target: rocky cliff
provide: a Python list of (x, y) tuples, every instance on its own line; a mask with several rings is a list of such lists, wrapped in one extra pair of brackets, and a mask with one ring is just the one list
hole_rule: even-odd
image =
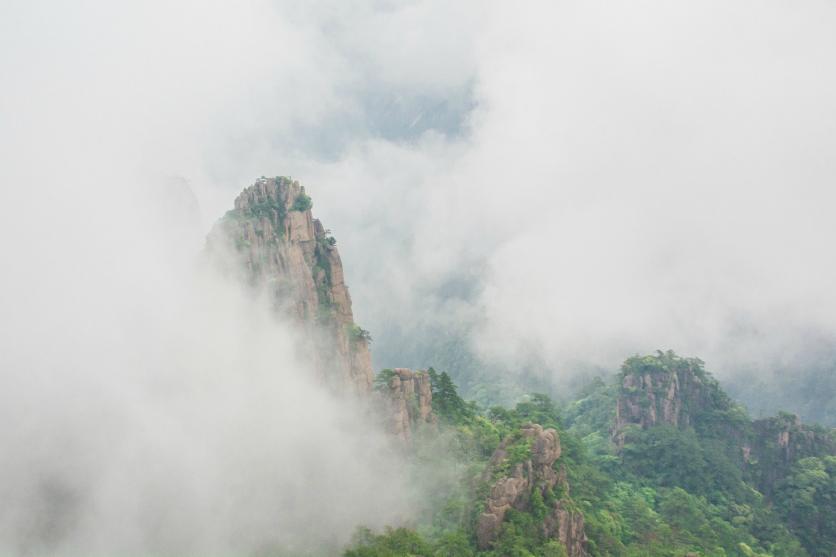
[(786, 476), (794, 463), (803, 458), (836, 455), (836, 430), (802, 424), (798, 416), (781, 412), (778, 416), (753, 421), (751, 434), (743, 447), (743, 456), (747, 472), (762, 493), (770, 497), (778, 481)]
[(616, 405), (615, 421), (612, 433), (613, 440), (619, 448), (623, 446), (625, 430), (631, 425), (645, 429), (657, 425), (669, 425), (684, 429), (690, 426), (697, 426), (700, 419), (708, 411), (730, 409), (731, 403), (720, 390), (716, 381), (704, 371), (702, 361), (695, 358), (681, 358), (670, 352), (658, 352), (657, 356), (634, 357), (627, 360), (622, 368), (620, 389)]
[(478, 518), (476, 534), (478, 546), (482, 549), (489, 549), (499, 533), (502, 523), (510, 509), (537, 512), (539, 506), (542, 517), (542, 532), (545, 537), (558, 540), (565, 546), (569, 557), (580, 557), (586, 555), (586, 542), (583, 514), (571, 508), (571, 503), (566, 497), (558, 498), (556, 491), (568, 496), (568, 485), (564, 475), (557, 472), (553, 466), (562, 453), (558, 433), (553, 429), (545, 429), (537, 424), (530, 424), (522, 427), (518, 433), (505, 439), (493, 454), (483, 479), (491, 482), (489, 494), (485, 502), (484, 510)]
[(379, 390), (383, 399), (384, 409), (383, 415), (389, 419), (388, 430), (407, 443), (410, 441), (414, 430), (424, 424), (432, 425), (436, 423), (436, 417), (432, 410), (432, 391), (430, 377), (427, 371), (419, 370), (415, 371), (404, 368), (397, 368), (389, 370), (383, 370), (379, 379), (384, 383)]
[(369, 347), (370, 335), (354, 323), (350, 294), (344, 280), (342, 263), (333, 237), (311, 213), (312, 204), (303, 187), (286, 177), (261, 178), (235, 198), (234, 207), (216, 225), (208, 237), (207, 250), (219, 260), (230, 263), (227, 267), (256, 288), (265, 290), (271, 298), (277, 311), (287, 316), (302, 329), (303, 350), (312, 361), (322, 381), (338, 389), (366, 392), (371, 390), (373, 376)]
[(647, 429), (656, 426), (665, 425), (684, 429), (693, 428), (701, 440), (722, 441), (711, 444), (712, 450), (726, 450), (732, 463), (741, 468), (744, 474), (763, 494), (770, 496), (777, 482), (786, 476), (793, 464), (803, 458), (836, 454), (836, 430), (802, 424), (796, 415), (783, 413), (776, 417), (752, 421), (744, 409), (735, 403), (724, 393), (715, 379), (703, 369), (703, 362), (694, 358), (682, 358), (671, 352), (658, 352), (654, 355), (629, 358), (622, 368), (612, 435), (612, 439), (619, 450), (623, 449), (631, 428)]

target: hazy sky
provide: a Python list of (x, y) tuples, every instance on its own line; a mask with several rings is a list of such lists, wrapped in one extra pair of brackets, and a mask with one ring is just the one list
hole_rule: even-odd
[[(462, 124), (391, 136), (358, 134), (334, 160), (292, 156), (287, 166), (308, 182), (318, 201), (317, 209), (341, 241), (360, 319), (374, 326), (455, 316), (476, 323), (476, 345), (485, 357), (518, 363), (529, 357), (551, 363), (557, 371), (565, 361), (579, 359), (613, 367), (630, 353), (664, 347), (703, 357), (721, 374), (765, 360), (792, 359), (811, 333), (836, 334), (835, 263), (828, 255), (836, 224), (830, 213), (833, 201), (836, 72), (830, 63), (836, 51), (832, 30), (836, 9), (830, 3), (729, 2), (547, 3), (518, 6), (488, 2), (455, 12), (431, 3), (392, 4), (368, 19), (375, 48), (351, 50), (342, 45), (359, 27), (328, 28), (325, 41), (354, 62), (349, 77), (361, 77), (367, 67), (386, 68), (368, 78), (380, 95), (447, 98), (468, 91), (472, 98)], [(468, 283), (466, 302), (438, 293), (461, 290), (461, 281)], [(360, 100), (367, 120), (378, 117)]]
[[(157, 512), (174, 486), (187, 483), (196, 495), (180, 500), (195, 522), (170, 528), (133, 520), (128, 533), (76, 525), (78, 551), (152, 547), (198, 550), (175, 536), (203, 528), (207, 503), (235, 513), (241, 503), (206, 501), (224, 492), (203, 489), (219, 478), (254, 469), (237, 494), (257, 490), (268, 480), (279, 491), (314, 485), (332, 487), (345, 470), (326, 465), (309, 482), (297, 482), (302, 463), (338, 461), (361, 471), (377, 461), (361, 454), (373, 436), (332, 433), (342, 414), (331, 398), (303, 380), (304, 365), (283, 358), (292, 338), (220, 285), (195, 285), (192, 265), (207, 231), (240, 190), (262, 175), (291, 175), (308, 187), (317, 214), (338, 238), (359, 323), (384, 340), (389, 328), (452, 323), (473, 329), (472, 348), (484, 358), (514, 367), (536, 359), (559, 377), (570, 360), (614, 367), (628, 354), (666, 347), (704, 358), (721, 376), (771, 361), (792, 361), (812, 337), (831, 345), (836, 333), (836, 260), (832, 257), (836, 127), (836, 4), (824, 1), (457, 2), (431, 1), (42, 2), (5, 0), (0, 8), (0, 246), (6, 258), (0, 293), (0, 493), (26, 511), (0, 510), (0, 542), (15, 551), (49, 528), (36, 505), (57, 498), (86, 509), (79, 520), (95, 525), (100, 513)], [(266, 532), (256, 518), (245, 517), (205, 543), (217, 549)], [(284, 396), (292, 386), (317, 402), (303, 408), (248, 398), (264, 392)], [(335, 536), (346, 536), (355, 517), (373, 523), (378, 500), (354, 517), (334, 517)], [(266, 467), (279, 448), (296, 457), (278, 478)], [(350, 502), (372, 477), (360, 472), (338, 497)], [(327, 503), (328, 488), (311, 495), (313, 513)], [(285, 499), (267, 496), (261, 509), (279, 508)]]

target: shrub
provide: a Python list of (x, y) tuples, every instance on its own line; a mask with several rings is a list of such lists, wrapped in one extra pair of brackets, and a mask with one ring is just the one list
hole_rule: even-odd
[(380, 371), (377, 375), (374, 380), (374, 387), (377, 391), (385, 388), (389, 389), (389, 384), (392, 379), (395, 375), (394, 370), (388, 368)]
[(310, 197), (304, 193), (300, 193), (295, 199), (293, 204), (290, 210), (303, 212), (312, 209), (312, 201)]
[(366, 330), (355, 324), (352, 324), (349, 330), (349, 334), (352, 340), (357, 341), (362, 340), (371, 343), (372, 339), (370, 332)]

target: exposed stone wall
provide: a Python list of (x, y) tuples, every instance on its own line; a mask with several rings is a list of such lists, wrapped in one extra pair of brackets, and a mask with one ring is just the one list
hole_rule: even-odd
[(754, 421), (750, 438), (743, 448), (743, 455), (747, 473), (751, 475), (759, 490), (767, 496), (771, 496), (778, 481), (788, 474), (792, 465), (802, 458), (827, 456), (836, 454), (836, 431), (804, 425), (797, 416), (783, 413), (778, 416)]
[(657, 425), (668, 425), (683, 428), (693, 425), (695, 415), (710, 404), (710, 390), (715, 388), (711, 380), (706, 384), (705, 373), (695, 368), (695, 364), (687, 360), (678, 360), (672, 368), (664, 371), (654, 370), (640, 373), (630, 372), (624, 374), (616, 407), (615, 422), (613, 428), (613, 440), (619, 448), (623, 447), (625, 426), (636, 425), (644, 429)]
[[(783, 413), (776, 417), (752, 421), (724, 394), (715, 380), (702, 369), (702, 363), (698, 360), (677, 357), (671, 353), (659, 353), (658, 357), (630, 358), (623, 369), (611, 439), (622, 450), (630, 425), (645, 429), (660, 425), (668, 425), (684, 429), (692, 425), (698, 434), (721, 439), (737, 452), (737, 462), (745, 474), (763, 494), (770, 496), (777, 482), (785, 476), (796, 461), (809, 456), (822, 456), (836, 453), (836, 433), (813, 426), (804, 426), (796, 416)], [(722, 425), (718, 426), (717, 416), (721, 416)]]
[(258, 288), (265, 289), (271, 296), (277, 310), (289, 317), (303, 329), (306, 355), (312, 360), (321, 380), (335, 388), (366, 392), (371, 390), (373, 376), (368, 338), (354, 323), (350, 294), (344, 280), (343, 269), (339, 253), (328, 233), (305, 204), (306, 194), (298, 182), (282, 177), (260, 179), (241, 193), (235, 200), (233, 209), (215, 226), (208, 239), (208, 250), (217, 256), (231, 254), (234, 271), (243, 273), (243, 279)]
[(579, 512), (568, 509), (563, 501), (557, 501), (553, 510), (546, 518), (544, 522), (544, 533), (547, 537), (559, 540), (566, 548), (569, 557), (581, 557), (587, 555), (586, 548), (588, 539), (585, 533), (583, 515)]
[(387, 409), (385, 413), (391, 420), (389, 430), (405, 442), (411, 441), (413, 429), (421, 424), (435, 424), (436, 418), (432, 411), (432, 392), (429, 374), (425, 371), (414, 371), (404, 368), (396, 368), (383, 395)]
[[(524, 461), (512, 464), (508, 462), (510, 445), (520, 441), (519, 436), (513, 436), (504, 440), (493, 454), (483, 480), (493, 480), (483, 513), (479, 517), (476, 530), (478, 546), (482, 549), (489, 549), (495, 541), (507, 512), (512, 508), (522, 511), (531, 511), (531, 497), (536, 489), (545, 499), (559, 483), (568, 492), (568, 484), (565, 478), (554, 469), (554, 464), (561, 455), (561, 448), (558, 433), (553, 429), (545, 429), (536, 423), (521, 427), (520, 436), (531, 444), (530, 457)], [(547, 537), (559, 540), (566, 547), (569, 557), (581, 557), (585, 555), (587, 539), (584, 530), (583, 514), (570, 509), (565, 499), (554, 501), (542, 524), (543, 532)], [(507, 472), (495, 479), (497, 472), (506, 468)]]

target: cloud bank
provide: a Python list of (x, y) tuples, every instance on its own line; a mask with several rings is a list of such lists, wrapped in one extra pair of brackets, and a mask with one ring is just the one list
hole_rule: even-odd
[[(263, 120), (291, 127), (305, 121), (305, 111), (328, 110), (328, 93), (306, 98), (293, 89), (271, 110), (272, 94), (296, 79), (316, 87), (319, 71), (309, 67), (317, 46), (285, 19), (273, 17), (268, 5), (142, 4), (125, 9), (95, 2), (80, 8), (54, 3), (18, 3), (2, 7), (2, 69), (7, 85), (0, 94), (2, 130), (2, 250), (5, 260), (0, 299), (0, 448), (0, 553), (67, 555), (191, 555), (250, 554), (281, 548), (294, 554), (317, 550), (336, 554), (357, 525), (381, 526), (411, 515), (416, 495), (404, 485), (402, 462), (376, 423), (351, 401), (312, 384), (307, 364), (295, 357), (296, 333), (269, 313), (267, 304), (214, 277), (199, 260), (206, 226), (200, 211), (212, 206), (213, 168), (203, 157), (259, 128)], [(297, 61), (289, 52), (310, 47), (313, 51)], [(311, 75), (294, 74), (296, 63)], [(224, 209), (233, 199), (222, 191)]]
[[(354, 273), (359, 310), (381, 326), (400, 326), (405, 321), (464, 319), (473, 323), (475, 349), (487, 361), (503, 360), (511, 370), (532, 361), (560, 377), (578, 360), (613, 368), (628, 354), (669, 347), (705, 358), (721, 377), (731, 378), (744, 369), (768, 370), (795, 360), (823, 337), (832, 342), (836, 328), (836, 301), (831, 288), (836, 268), (827, 255), (835, 230), (828, 208), (833, 205), (833, 161), (836, 77), (828, 61), (836, 46), (828, 28), (836, 13), (824, 2), (791, 7), (775, 2), (677, 4), (644, 2), (626, 5), (548, 3), (521, 9), (491, 3), (472, 32), (474, 109), (468, 112), (465, 138), (429, 132), (407, 145), (369, 140), (315, 177), (330, 200), (331, 190), (347, 191), (332, 212)], [(381, 280), (397, 303), (378, 304)], [(467, 285), (462, 295), (442, 295), (462, 282)]]
[[(0, 10), (0, 135), (3, 272), (0, 358), (4, 452), (1, 490), (15, 503), (0, 516), (0, 540), (13, 552), (35, 542), (60, 544), (69, 551), (220, 550), (300, 529), (297, 522), (327, 506), (338, 538), (355, 522), (375, 523), (374, 500), (345, 519), (337, 510), (362, 501), (379, 460), (350, 456), (377, 451), (373, 435), (334, 434), (348, 410), (304, 381), (304, 363), (288, 359), (293, 336), (220, 285), (194, 282), (192, 257), (201, 250), (203, 235), (241, 189), (261, 175), (293, 175), (313, 194), (316, 212), (339, 239), (358, 320), (375, 335), (379, 364), (433, 364), (432, 349), (397, 363), (398, 351), (430, 333), (443, 337), (464, 331), (465, 347), (483, 361), (511, 371), (535, 364), (560, 383), (582, 362), (612, 368), (628, 354), (663, 347), (703, 357), (723, 378), (734, 378), (745, 370), (788, 369), (812, 344), (827, 351), (836, 335), (835, 269), (831, 252), (836, 78), (832, 67), (834, 7), (827, 2), (565, 3), (435, 2), (149, 2), (127, 6), (11, 1)], [(50, 516), (56, 505), (84, 509), (72, 525)], [(132, 516), (122, 528), (100, 528), (102, 515)], [(336, 496), (334, 482), (348, 476), (358, 478)], [(299, 408), (293, 391), (315, 402)]]

